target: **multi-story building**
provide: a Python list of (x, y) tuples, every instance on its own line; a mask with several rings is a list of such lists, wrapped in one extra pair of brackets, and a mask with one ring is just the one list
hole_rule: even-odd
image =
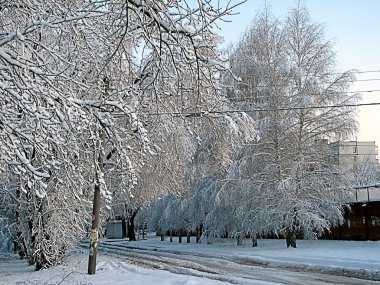
[(337, 163), (342, 167), (349, 171), (354, 171), (355, 167), (358, 163), (370, 162), (375, 163), (378, 159), (378, 148), (375, 143), (375, 141), (347, 141), (349, 142), (337, 141), (339, 142), (330, 143), (329, 145), (332, 152), (333, 157), (336, 163)]

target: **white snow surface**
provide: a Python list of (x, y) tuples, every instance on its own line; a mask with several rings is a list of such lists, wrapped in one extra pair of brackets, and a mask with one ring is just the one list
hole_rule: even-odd
[(44, 270), (35, 272), (33, 267), (28, 267), (26, 262), (21, 260), (0, 255), (0, 285), (55, 285), (59, 284), (66, 285), (101, 285), (110, 284), (114, 285), (135, 284), (139, 284), (148, 285), (153, 284), (158, 285), (163, 284), (174, 285), (178, 284), (189, 285), (197, 285), (203, 284), (207, 285), (228, 284), (221, 282), (204, 278), (170, 273), (165, 271), (148, 269), (134, 265), (128, 262), (124, 262), (120, 259), (108, 255), (98, 254), (97, 261), (97, 269), (95, 275), (87, 275), (87, 270), (88, 254), (81, 250), (75, 250), (62, 265)]
[[(169, 237), (164, 241), (160, 241), (159, 237), (152, 235), (148, 239), (131, 242), (124, 240), (101, 240), (99, 245), (111, 245), (127, 247), (135, 249), (153, 250), (156, 255), (167, 253), (180, 253), (184, 255), (195, 256), (194, 260), (204, 257), (213, 257), (232, 261), (237, 260), (251, 264), (267, 266), (274, 268), (282, 268), (311, 271), (316, 272), (326, 272), (334, 274), (365, 278), (375, 280), (380, 280), (380, 242), (366, 241), (297, 240), (297, 249), (286, 248), (284, 240), (266, 239), (258, 239), (258, 247), (250, 247), (250, 240), (245, 240), (243, 246), (239, 246), (231, 239), (213, 239), (210, 245), (204, 239), (201, 244), (196, 244), (193, 236), (190, 244), (186, 243), (186, 238), (182, 238), (182, 243), (178, 244), (178, 238), (173, 238), (173, 242), (169, 242)], [(98, 254), (97, 271), (95, 275), (87, 275), (87, 269), (88, 253), (86, 248), (82, 247), (74, 250), (64, 263), (57, 267), (36, 272), (23, 261), (19, 260), (15, 255), (7, 253), (0, 253), (0, 285), (19, 284), (46, 284), (79, 284), (84, 285), (117, 284), (141, 284), (145, 285), (176, 284), (190, 285), (201, 284), (231, 284), (215, 280), (208, 279), (206, 272), (204, 277), (170, 273), (164, 270), (154, 269), (139, 266), (129, 259), (100, 250)], [(254, 284), (280, 284), (271, 282), (259, 281)], [(65, 280), (61, 283), (63, 276), (67, 276)], [(238, 285), (239, 281), (235, 277), (230, 279), (235, 279)]]

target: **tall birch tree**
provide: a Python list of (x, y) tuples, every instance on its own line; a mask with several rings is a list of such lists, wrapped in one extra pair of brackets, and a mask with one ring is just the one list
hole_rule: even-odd
[(258, 123), (259, 138), (255, 144), (244, 146), (230, 170), (230, 179), (243, 179), (244, 191), (251, 191), (251, 197), (240, 203), (247, 210), (241, 212), (242, 216), (249, 216), (255, 220), (255, 231), (282, 234), (286, 237), (287, 246), (296, 247), (296, 236), (316, 237), (324, 230), (328, 230), (332, 225), (343, 221), (342, 211), (344, 203), (350, 194), (350, 185), (348, 180), (331, 161), (327, 144), (328, 140), (343, 139), (354, 133), (356, 129), (355, 108), (350, 106), (357, 102), (357, 95), (348, 93), (348, 88), (354, 79), (353, 72), (336, 73), (333, 46), (331, 42), (324, 39), (324, 29), (322, 25), (313, 22), (307, 11), (300, 6), (289, 12), (284, 22), (275, 19), (267, 9), (261, 13), (247, 30), (231, 55), (232, 70), (243, 79), (236, 88), (233, 99), (241, 105), (256, 110), (251, 113)]

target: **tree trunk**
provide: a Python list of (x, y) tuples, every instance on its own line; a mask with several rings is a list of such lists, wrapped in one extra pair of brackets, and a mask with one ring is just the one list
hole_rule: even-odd
[(182, 243), (182, 236), (180, 232), (179, 234), (179, 238), (178, 236), (179, 240), (179, 243)]
[(242, 235), (237, 235), (237, 246), (242, 246), (243, 244), (243, 240), (241, 236)]
[(160, 236), (161, 236), (161, 241), (164, 241), (164, 234), (162, 232)]
[(207, 234), (206, 235), (207, 244), (212, 244), (210, 237), (210, 235), (207, 229), (206, 230)]
[(286, 242), (288, 249), (289, 247), (296, 248), (296, 230), (294, 229), (288, 229), (285, 234)]
[[(42, 200), (42, 199), (38, 201), (38, 213), (41, 219), (39, 224), (38, 225), (38, 231), (42, 231), (43, 232), (39, 236), (35, 237), (35, 243), (38, 244), (42, 244), (44, 240), (41, 240), (41, 236), (45, 241), (50, 239), (49, 235), (46, 233), (45, 228), (45, 223), (44, 218), (42, 214), (43, 210), (43, 206), (44, 200)], [(35, 267), (36, 271), (43, 269), (47, 264), (48, 266), (48, 261), (46, 257), (46, 253), (42, 248), (36, 257), (36, 262)]]
[(187, 243), (190, 243), (191, 241), (190, 231), (187, 231)]
[(136, 216), (139, 210), (139, 207), (138, 209), (134, 211), (129, 219), (128, 224), (128, 231), (129, 241), (136, 241), (135, 229), (134, 222)]
[(252, 239), (252, 247), (257, 247), (258, 245), (257, 244), (257, 240), (256, 236), (253, 236)]
[(287, 246), (289, 249), (289, 247), (296, 248), (296, 244), (297, 228), (297, 210), (298, 209), (294, 208), (294, 212), (293, 219), (291, 227), (287, 228), (285, 233)]
[(142, 231), (142, 235), (144, 241), (145, 239), (145, 227), (143, 226)]
[(203, 225), (201, 224), (197, 227), (196, 232), (196, 243), (200, 243), (201, 235), (202, 237)]
[(29, 205), (28, 208), (28, 212), (26, 212), (30, 215), (27, 217), (28, 225), (28, 233), (26, 238), (25, 236), (26, 251), (29, 265), (34, 265), (36, 262), (35, 249), (36, 245), (36, 241), (37, 231), (34, 226), (34, 216), (35, 209), (34, 207), (36, 206), (34, 201), (33, 200), (33, 196), (30, 190), (27, 190), (27, 200)]
[[(90, 234), (90, 246), (88, 266), (88, 274), (90, 275), (95, 274), (96, 270), (97, 244), (98, 246), (98, 236), (100, 220), (100, 206), (101, 202), (100, 187), (100, 178), (103, 172), (104, 163), (103, 158), (103, 150), (101, 149), (98, 154), (98, 163), (96, 171), (96, 182), (94, 188), (93, 207), (92, 214), (91, 219), (92, 217), (92, 222)], [(99, 131), (100, 144), (102, 149), (104, 143), (105, 135), (103, 131)]]
[(170, 230), (170, 242), (173, 242), (172, 230)]
[(124, 216), (122, 219), (122, 236), (124, 239), (127, 235), (127, 233), (126, 220)]
[(92, 220), (92, 224), (90, 234), (90, 250), (89, 255), (88, 270), (88, 274), (93, 275), (91, 274), (95, 274), (96, 270), (97, 245), (98, 243), (98, 234), (100, 219), (99, 214), (100, 216), (100, 202), (101, 198), (100, 193), (100, 184), (96, 182), (95, 186), (94, 191)]
[(16, 235), (13, 240), (13, 247), (14, 253), (18, 253), (22, 260), (26, 255), (27, 255), (25, 242), (24, 238), (22, 234), (22, 228), (20, 216), (21, 198), (21, 191), (19, 187), (18, 186), (16, 190), (16, 194), (17, 202), (20, 204), (17, 204), (17, 208), (15, 209), (16, 229)]

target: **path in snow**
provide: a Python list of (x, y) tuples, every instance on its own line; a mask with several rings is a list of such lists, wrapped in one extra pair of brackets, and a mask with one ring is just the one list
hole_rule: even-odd
[[(87, 270), (88, 254), (80, 249), (75, 249), (62, 265), (39, 271), (34, 271), (32, 266), (27, 266), (27, 261), (18, 259), (16, 255), (0, 255), (0, 285), (104, 285), (108, 284), (113, 285), (124, 285), (128, 284), (135, 285), (141, 284), (148, 285), (227, 285), (228, 283), (213, 280), (203, 277), (197, 277), (186, 275), (175, 274), (165, 271), (148, 269), (129, 262), (123, 261), (122, 258), (115, 258), (115, 256), (100, 254), (97, 261), (97, 271), (95, 275), (87, 275)], [(257, 283), (257, 285), (276, 285), (269, 283)]]
[[(97, 271), (95, 275), (87, 275), (88, 251), (87, 240), (83, 244), (83, 248), (76, 248), (62, 265), (37, 272), (24, 261), (17, 259), (17, 255), (0, 253), (0, 285), (82, 285), (86, 284), (99, 285), (109, 284), (116, 285), (134, 284), (155, 285), (211, 285), (232, 284), (267, 285), (290, 284), (380, 284), (380, 242), (320, 241), (309, 241), (299, 240), (297, 249), (287, 249), (283, 240), (259, 240), (259, 247), (252, 248), (247, 240), (242, 246), (237, 247), (232, 239), (214, 239), (212, 246), (205, 243), (197, 244), (193, 239), (191, 244), (165, 241), (161, 242), (158, 236), (150, 236), (148, 240), (140, 240), (136, 242), (129, 242), (125, 240), (100, 240), (97, 262)], [(365, 278), (379, 281), (364, 280)], [(359, 277), (363, 279), (357, 279), (352, 277)]]
[(149, 268), (165, 270), (174, 273), (195, 276), (201, 276), (216, 280), (227, 282), (234, 284), (268, 284), (292, 284), (296, 285), (311, 284), (345, 284), (349, 285), (358, 284), (380, 284), (379, 282), (359, 279), (350, 277), (332, 275), (313, 272), (300, 272), (300, 269), (292, 270), (287, 270), (260, 265), (256, 265), (246, 261), (226, 256), (216, 256), (212, 254), (202, 253), (198, 254), (193, 252), (165, 252), (165, 249), (153, 248), (152, 249), (146, 248), (145, 249), (128, 246), (128, 242), (104, 242), (100, 244), (100, 254), (107, 253), (111, 254), (130, 262)]

